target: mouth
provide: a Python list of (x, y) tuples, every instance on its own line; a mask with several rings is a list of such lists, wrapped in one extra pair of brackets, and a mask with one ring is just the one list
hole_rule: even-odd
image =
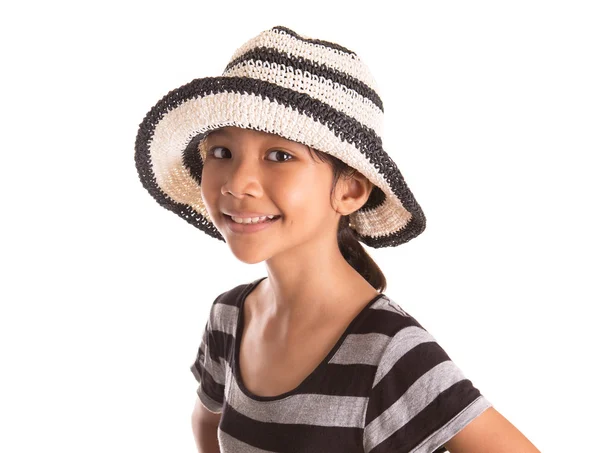
[(255, 223), (238, 223), (233, 220), (230, 215), (224, 214), (223, 215), (226, 220), (227, 225), (230, 231), (234, 233), (251, 233), (260, 231), (270, 227), (282, 217), (279, 214), (271, 219), (266, 219), (262, 221)]
[[(275, 221), (281, 217), (280, 215), (277, 215), (272, 218), (271, 219), (267, 218), (263, 221), (260, 221), (256, 223), (251, 223), (253, 222), (247, 223), (241, 223), (235, 222), (241, 225), (247, 225), (263, 223)], [(224, 216), (230, 220), (233, 221), (232, 216), (231, 216), (227, 214), (223, 213)]]

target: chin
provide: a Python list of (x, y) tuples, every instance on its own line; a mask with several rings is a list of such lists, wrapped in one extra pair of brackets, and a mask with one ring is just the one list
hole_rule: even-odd
[(246, 245), (232, 244), (228, 244), (233, 255), (240, 261), (247, 264), (257, 264), (262, 262), (269, 258), (268, 253), (265, 253), (264, 246), (262, 249), (257, 247), (257, 248), (250, 247)]

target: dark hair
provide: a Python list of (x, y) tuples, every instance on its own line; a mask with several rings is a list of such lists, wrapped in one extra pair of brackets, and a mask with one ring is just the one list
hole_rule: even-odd
[[(379, 267), (363, 247), (357, 239), (357, 234), (354, 229), (350, 227), (349, 215), (343, 215), (340, 219), (337, 232), (338, 246), (343, 256), (350, 265), (358, 272), (376, 289), (381, 293), (385, 291), (387, 284), (385, 276)], [(333, 195), (336, 184), (341, 176), (351, 177), (358, 171), (334, 156), (312, 148), (308, 147), (312, 157), (315, 153), (322, 162), (326, 162), (332, 167), (333, 173), (333, 182), (330, 194), (330, 198)]]

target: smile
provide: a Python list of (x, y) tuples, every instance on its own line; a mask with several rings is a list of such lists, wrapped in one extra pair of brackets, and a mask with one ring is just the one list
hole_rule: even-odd
[(233, 233), (252, 233), (264, 230), (270, 227), (275, 223), (281, 219), (281, 216), (274, 217), (273, 219), (268, 219), (268, 218), (263, 221), (255, 223), (237, 223), (228, 215), (224, 214), (227, 226)]

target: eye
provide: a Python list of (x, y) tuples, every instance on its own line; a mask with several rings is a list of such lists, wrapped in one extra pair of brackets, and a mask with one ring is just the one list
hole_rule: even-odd
[(278, 153), (282, 153), (278, 155), (281, 156), (286, 155), (290, 157), (289, 159), (286, 159), (282, 161), (277, 161), (280, 162), (285, 162), (289, 160), (293, 159), (293, 157), (291, 154), (281, 150), (272, 150), (274, 151), (270, 151), (269, 154)]
[[(231, 151), (226, 147), (216, 146), (209, 150), (207, 154), (208, 157), (212, 157), (219, 160), (223, 158), (218, 156), (218, 150), (226, 150), (227, 154), (231, 155)], [(268, 153), (268, 155), (274, 154), (279, 157), (283, 156), (287, 156), (290, 158), (282, 160), (278, 160), (276, 156), (275, 162), (285, 162), (293, 159), (293, 155), (289, 153), (282, 150), (273, 150)]]
[(227, 148), (223, 147), (216, 146), (209, 150), (207, 154), (208, 157), (217, 157), (215, 158), (220, 159), (219, 157), (215, 156), (215, 155), (214, 151), (216, 150), (223, 149), (229, 151)]

